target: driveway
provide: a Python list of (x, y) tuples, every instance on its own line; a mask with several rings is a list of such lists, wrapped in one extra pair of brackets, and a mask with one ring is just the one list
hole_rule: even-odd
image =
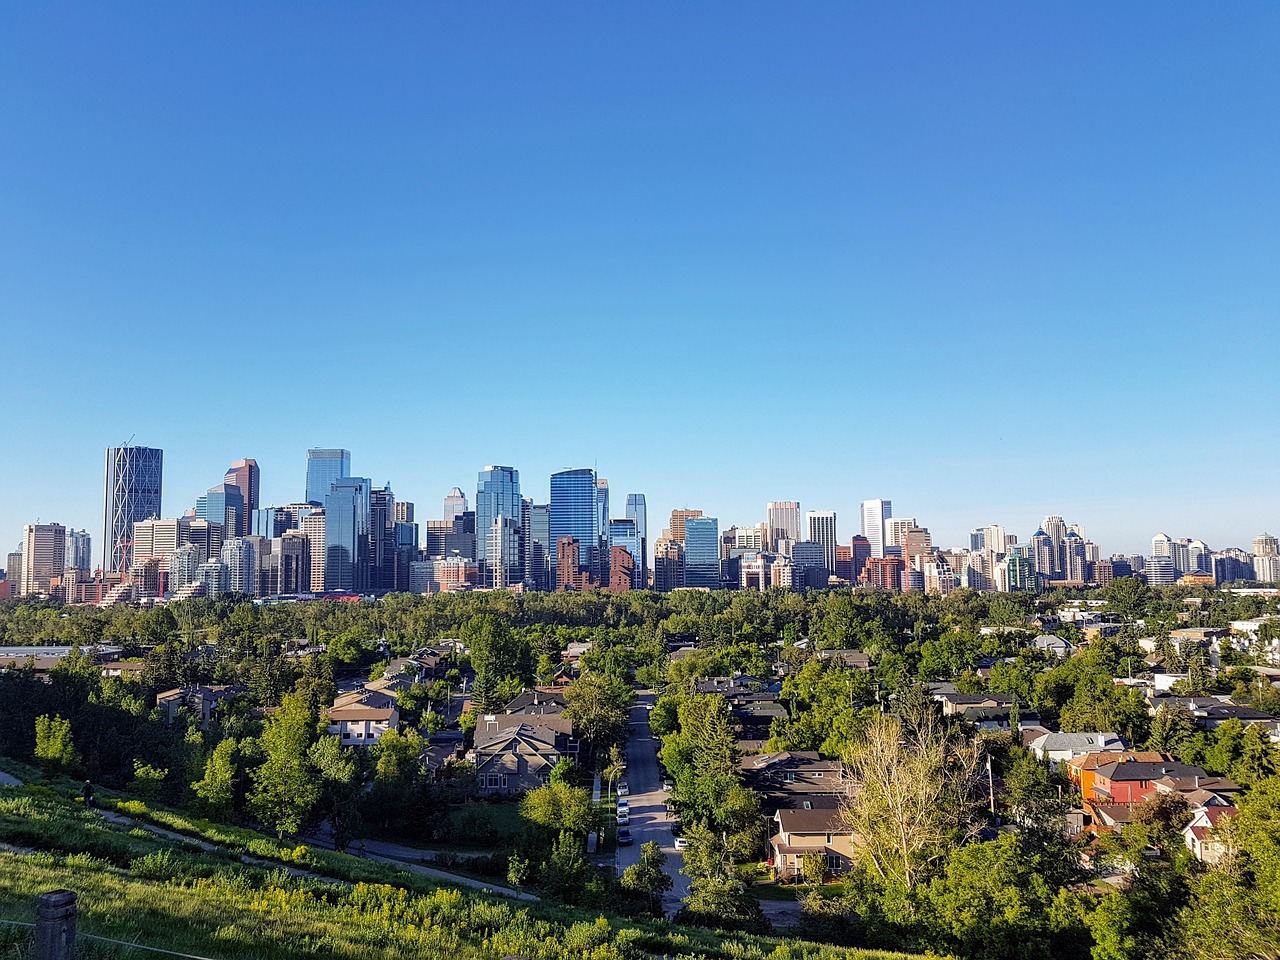
[(665, 812), (665, 803), (669, 795), (661, 790), (661, 779), (657, 759), (657, 750), (660, 744), (652, 738), (646, 705), (654, 703), (656, 693), (645, 691), (639, 693), (637, 704), (631, 709), (627, 750), (627, 767), (626, 778), (630, 791), (630, 827), (634, 840), (632, 847), (618, 847), (616, 860), (619, 873), (639, 860), (641, 843), (657, 841), (666, 855), (666, 871), (673, 880), (673, 890), (665, 895), (664, 907), (670, 916), (689, 895), (689, 879), (680, 871), (683, 864), (682, 856), (675, 851), (671, 825), (674, 818)]

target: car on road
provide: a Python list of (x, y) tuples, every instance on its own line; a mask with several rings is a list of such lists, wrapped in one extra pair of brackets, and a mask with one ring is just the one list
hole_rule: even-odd
[(622, 808), (617, 811), (617, 822), (619, 826), (625, 826), (629, 825), (629, 810), (626, 808)]
[(688, 841), (683, 837), (674, 837), (674, 848), (678, 851), (685, 850), (688, 846)]
[(621, 799), (617, 802), (616, 809), (618, 814), (629, 813), (629, 801), (625, 799)]
[(619, 797), (625, 797), (629, 795), (629, 786), (626, 780), (619, 780), (617, 784), (617, 793)]
[(618, 829), (617, 838), (617, 844), (620, 846), (627, 846), (632, 845), (633, 841), (632, 835), (628, 827), (623, 826)]
[(673, 789), (673, 782), (669, 779), (663, 779), (661, 785), (661, 790), (665, 792), (671, 792)]

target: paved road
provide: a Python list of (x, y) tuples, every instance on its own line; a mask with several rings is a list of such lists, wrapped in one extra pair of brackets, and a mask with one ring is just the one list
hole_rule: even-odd
[(671, 825), (673, 818), (664, 811), (668, 795), (661, 790), (661, 778), (656, 756), (659, 743), (652, 738), (646, 705), (654, 702), (656, 695), (651, 692), (642, 692), (631, 712), (627, 753), (627, 779), (630, 790), (630, 827), (635, 843), (629, 847), (619, 847), (617, 851), (617, 865), (619, 872), (638, 861), (641, 844), (648, 841), (657, 841), (667, 855), (666, 872), (673, 878), (673, 890), (665, 896), (664, 905), (668, 914), (672, 914), (689, 894), (689, 880), (681, 871), (684, 859), (674, 849)]

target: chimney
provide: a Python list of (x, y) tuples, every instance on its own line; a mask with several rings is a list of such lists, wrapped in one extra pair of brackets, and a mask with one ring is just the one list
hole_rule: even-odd
[(1194, 777), (1194, 785), (1195, 789), (1199, 789), (1199, 781), (1200, 777), (1197, 773)]

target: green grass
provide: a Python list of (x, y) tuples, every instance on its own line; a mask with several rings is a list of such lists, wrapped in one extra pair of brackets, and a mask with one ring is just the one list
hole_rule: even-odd
[[(225, 836), (233, 848), (216, 852), (194, 851), (189, 844), (106, 823), (56, 792), (31, 787), (0, 790), (0, 840), (42, 850), (34, 854), (0, 854), (0, 919), (31, 921), (37, 895), (62, 886), (80, 893), (82, 931), (221, 960), (270, 960), (303, 957), (495, 959), (512, 953), (536, 960), (634, 960), (643, 955), (704, 956), (733, 960), (868, 960), (901, 956), (675, 926), (665, 922), (602, 917), (597, 912), (542, 903), (513, 904), (470, 891), (462, 891), (377, 864), (318, 850), (311, 869), (341, 875), (358, 867), (380, 882), (339, 883), (323, 878), (292, 878), (283, 870), (237, 863), (237, 849), (279, 843), (260, 834), (194, 821), (184, 824), (209, 836)], [(28, 960), (21, 943), (0, 951), (3, 960)], [(168, 825), (184, 825), (182, 816), (160, 810)]]

